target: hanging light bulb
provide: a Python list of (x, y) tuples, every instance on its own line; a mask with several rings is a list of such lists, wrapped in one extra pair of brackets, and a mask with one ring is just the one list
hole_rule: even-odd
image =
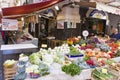
[(43, 16), (39, 15), (40, 18)]
[(21, 21), (24, 21), (24, 19), (25, 18), (21, 17)]
[(58, 10), (59, 10), (59, 8), (56, 4), (55, 9)]

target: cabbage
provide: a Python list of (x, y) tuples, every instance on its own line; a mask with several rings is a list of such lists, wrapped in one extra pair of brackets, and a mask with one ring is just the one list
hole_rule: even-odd
[(41, 61), (39, 57), (38, 53), (34, 53), (30, 55), (29, 58), (31, 63), (34, 64), (38, 65), (42, 62)]

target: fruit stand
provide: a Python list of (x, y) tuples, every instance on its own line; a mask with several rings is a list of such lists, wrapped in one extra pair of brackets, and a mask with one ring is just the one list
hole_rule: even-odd
[[(109, 66), (113, 66), (113, 67), (118, 70), (120, 67), (119, 65), (117, 65), (117, 67), (113, 64), (119, 64), (120, 61), (119, 57), (120, 53), (119, 50), (120, 46), (120, 42), (113, 39), (100, 37), (93, 37), (86, 40), (85, 40), (80, 37), (74, 37), (76, 38), (67, 39), (66, 43), (58, 47), (53, 48), (43, 49), (41, 47), (40, 51), (33, 53), (30, 55), (20, 54), (19, 57), (17, 65), (18, 66), (18, 70), (15, 75), (14, 77), (15, 79), (19, 79), (32, 80), (32, 79), (39, 80), (56, 80), (56, 78), (60, 80), (79, 80), (93, 79), (97, 77), (92, 74), (94, 74), (99, 76), (100, 74), (100, 79), (98, 79), (98, 76), (96, 80), (104, 80), (102, 79), (112, 80), (118, 78), (114, 73), (109, 72), (111, 67)], [(20, 71), (19, 70), (22, 70), (22, 72)], [(105, 76), (102, 75), (106, 74), (105, 75)], [(22, 66), (24, 67), (19, 67)], [(109, 78), (107, 77), (110, 76)], [(15, 65), (14, 63), (13, 65)]]

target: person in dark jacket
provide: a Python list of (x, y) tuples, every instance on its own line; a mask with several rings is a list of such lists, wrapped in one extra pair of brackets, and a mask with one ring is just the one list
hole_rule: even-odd
[(112, 38), (119, 40), (120, 38), (120, 33), (119, 33), (117, 28), (115, 28), (114, 27), (113, 32), (110, 36)]

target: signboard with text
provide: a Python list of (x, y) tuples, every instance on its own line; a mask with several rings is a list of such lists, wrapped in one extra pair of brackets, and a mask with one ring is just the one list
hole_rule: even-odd
[(7, 31), (19, 30), (18, 29), (18, 21), (14, 19), (2, 19), (2, 30)]

